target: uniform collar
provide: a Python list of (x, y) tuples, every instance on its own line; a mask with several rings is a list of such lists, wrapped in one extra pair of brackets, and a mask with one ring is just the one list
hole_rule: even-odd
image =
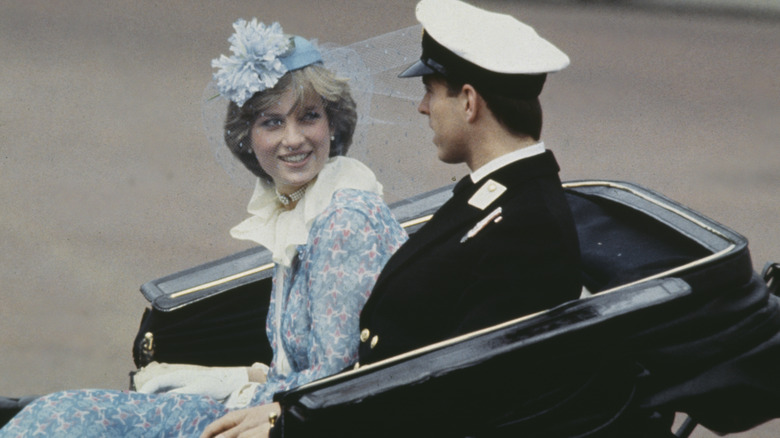
[(520, 160), (544, 153), (545, 151), (545, 146), (543, 142), (538, 142), (536, 144), (522, 148), (494, 159), (470, 174), (472, 182), (476, 184), (485, 177), (490, 174), (501, 168)]

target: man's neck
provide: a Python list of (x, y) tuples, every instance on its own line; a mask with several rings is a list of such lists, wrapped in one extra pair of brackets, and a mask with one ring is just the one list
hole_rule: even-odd
[(466, 163), (470, 170), (473, 172), (490, 162), (502, 156), (538, 143), (538, 141), (530, 137), (526, 136), (520, 137), (508, 135), (503, 135), (499, 136), (491, 136), (494, 138), (482, 140), (479, 145), (473, 152), (470, 158)]
[(529, 146), (526, 146), (508, 153), (500, 156), (487, 163), (474, 171), (472, 171), (470, 176), (472, 181), (476, 183), (489, 175), (506, 166), (518, 161), (544, 153), (546, 149), (544, 143), (540, 141)]

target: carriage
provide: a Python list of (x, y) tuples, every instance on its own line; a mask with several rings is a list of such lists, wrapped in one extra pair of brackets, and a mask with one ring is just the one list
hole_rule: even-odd
[[(583, 295), (578, 300), (329, 377), (276, 395), (284, 413), (276, 428), (282, 436), (523, 436), (546, 437), (617, 436), (615, 431), (636, 430), (635, 436), (688, 436), (698, 423), (718, 433), (744, 431), (780, 415), (780, 331), (780, 265), (768, 263), (761, 274), (754, 271), (746, 239), (735, 231), (644, 187), (625, 182), (584, 180), (563, 183), (579, 234), (583, 263)], [(258, 247), (143, 284), (141, 291), (148, 301), (133, 348), (134, 361), (139, 368), (152, 361), (225, 366), (271, 361), (271, 349), (265, 341), (264, 324), (271, 284), (271, 253)], [(390, 205), (395, 215), (411, 235), (451, 196), (450, 185)], [(668, 431), (676, 414), (675, 435)]]

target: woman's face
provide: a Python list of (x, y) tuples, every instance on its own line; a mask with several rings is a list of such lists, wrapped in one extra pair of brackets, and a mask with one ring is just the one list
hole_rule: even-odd
[(322, 169), (329, 157), (331, 131), (324, 104), (319, 96), (303, 100), (296, 106), (296, 96), (288, 89), (281, 97), (277, 103), (261, 113), (254, 122), (251, 133), (252, 148), (262, 169), (271, 177), (278, 191), (283, 194), (290, 194), (314, 179)]

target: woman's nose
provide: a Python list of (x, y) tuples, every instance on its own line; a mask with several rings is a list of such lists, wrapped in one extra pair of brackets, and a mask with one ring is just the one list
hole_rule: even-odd
[(300, 128), (293, 123), (289, 123), (285, 128), (284, 135), (282, 139), (282, 144), (289, 148), (296, 148), (302, 145), (304, 140), (304, 136)]

